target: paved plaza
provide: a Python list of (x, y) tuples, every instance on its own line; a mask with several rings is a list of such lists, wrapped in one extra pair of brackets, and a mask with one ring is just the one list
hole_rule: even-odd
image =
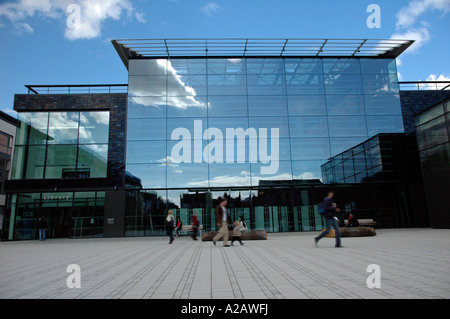
[[(315, 248), (313, 239), (319, 232), (284, 233), (268, 234), (268, 240), (246, 241), (242, 247), (237, 241), (233, 247), (222, 247), (222, 241), (216, 247), (210, 242), (194, 241), (188, 236), (176, 238), (173, 244), (169, 246), (167, 237), (110, 238), (86, 239), (49, 239), (44, 242), (34, 241), (0, 242), (0, 299), (36, 298), (55, 299), (116, 299), (120, 298), (137, 299), (145, 298), (160, 299), (360, 299), (422, 298), (429, 299), (450, 298), (450, 230), (424, 229), (379, 229), (374, 237), (342, 238), (343, 248), (334, 248), (334, 238), (323, 238)], [(70, 284), (76, 283), (75, 272), (67, 272), (67, 267), (72, 264), (79, 265), (80, 288), (68, 288), (67, 279), (71, 278)], [(379, 265), (379, 273), (368, 265)], [(379, 283), (380, 287), (368, 288), (372, 284)]]

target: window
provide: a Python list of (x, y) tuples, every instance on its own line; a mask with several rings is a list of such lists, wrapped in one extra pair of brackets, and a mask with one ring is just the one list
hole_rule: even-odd
[(91, 112), (47, 112), (25, 113), (18, 114), (19, 124), (17, 130), (18, 139), (16, 141), (12, 179), (32, 179), (83, 178), (106, 177), (107, 171), (107, 166), (109, 131), (109, 112), (105, 111)]

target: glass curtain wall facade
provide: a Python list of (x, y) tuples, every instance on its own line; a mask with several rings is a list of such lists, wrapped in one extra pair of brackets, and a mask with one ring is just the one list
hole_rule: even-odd
[(127, 204), (126, 235), (141, 235), (163, 233), (165, 210), (172, 208), (177, 217), (181, 216), (183, 223), (189, 223), (194, 209), (198, 211), (206, 228), (214, 228), (213, 211), (219, 196), (229, 195), (232, 199), (229, 203), (233, 217), (243, 215), (253, 228), (271, 231), (306, 230), (322, 229), (322, 222), (317, 213), (317, 203), (322, 199), (326, 186), (322, 182), (321, 166), (334, 156), (380, 133), (403, 133), (403, 125), (395, 59), (347, 58), (174, 58), (170, 59), (129, 59), (129, 85), (126, 144), (126, 169), (138, 182), (128, 187), (144, 189), (129, 192)]

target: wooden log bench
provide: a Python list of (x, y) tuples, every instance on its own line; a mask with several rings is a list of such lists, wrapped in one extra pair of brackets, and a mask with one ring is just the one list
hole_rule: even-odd
[[(191, 232), (192, 224), (190, 224), (184, 225), (183, 223), (181, 230), (182, 234), (191, 235), (192, 231)], [(198, 230), (198, 235), (203, 229), (203, 225), (199, 225)], [(176, 231), (176, 228), (173, 230)]]
[[(376, 235), (376, 231), (373, 227), (359, 226), (357, 227), (340, 227), (341, 235), (341, 237), (355, 237), (370, 236), (374, 236)], [(326, 236), (324, 237), (331, 238), (335, 238), (335, 230), (331, 229), (330, 233)], [(321, 231), (325, 231), (325, 229)]]
[[(244, 231), (241, 237), (241, 240), (267, 240), (267, 231), (263, 230), (249, 230), (251, 231)], [(202, 241), (212, 241), (213, 237), (219, 232), (216, 231), (210, 231), (206, 232), (202, 232)], [(230, 240), (231, 240), (233, 236), (231, 231), (230, 230), (229, 239)], [(222, 240), (221, 238), (220, 241)]]
[[(377, 222), (372, 219), (358, 219), (359, 225), (362, 226), (376, 226), (377, 224)], [(345, 224), (349, 223), (348, 222), (347, 218), (345, 221)]]

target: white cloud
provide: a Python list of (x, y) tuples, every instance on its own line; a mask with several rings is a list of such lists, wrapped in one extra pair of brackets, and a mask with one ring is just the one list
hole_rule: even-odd
[(202, 7), (198, 10), (207, 16), (210, 16), (218, 12), (222, 9), (218, 4), (214, 2), (211, 2)]
[(430, 10), (437, 10), (442, 11), (446, 13), (450, 11), (450, 0), (414, 0), (409, 3), (407, 7), (401, 9), (397, 16), (397, 28), (407, 28), (413, 25), (421, 15)]
[[(23, 20), (33, 17), (39, 17), (50, 18), (63, 21), (65, 28), (65, 37), (70, 40), (83, 39), (92, 39), (100, 36), (103, 25), (106, 20), (119, 20), (124, 14), (128, 17), (134, 17), (140, 22), (145, 22), (143, 14), (135, 11), (130, 0), (18, 0), (15, 2), (9, 2), (0, 4), (0, 19), (5, 18), (11, 21), (16, 29), (22, 29), (29, 33), (33, 30), (32, 26)], [(73, 10), (74, 6), (78, 9), (79, 16)], [(77, 23), (70, 23), (69, 19), (75, 19)], [(5, 24), (0, 24), (1, 27)], [(70, 7), (70, 10), (66, 10)]]
[(417, 28), (413, 28), (399, 32), (396, 33), (391, 36), (392, 39), (396, 39), (415, 40), (415, 41), (411, 46), (408, 51), (411, 52), (415, 52), (420, 48), (426, 44), (430, 39), (430, 33), (428, 29), (428, 26), (424, 25), (421, 27)]
[(397, 18), (396, 25), (397, 31), (390, 37), (393, 39), (402, 39), (415, 40), (415, 43), (411, 46), (407, 52), (415, 52), (427, 43), (431, 38), (429, 28), (430, 30), (430, 23), (423, 21), (418, 21), (420, 17), (428, 11), (437, 10), (441, 11), (444, 15), (450, 11), (450, 0), (414, 0), (409, 2), (408, 6), (401, 9), (396, 16)]

